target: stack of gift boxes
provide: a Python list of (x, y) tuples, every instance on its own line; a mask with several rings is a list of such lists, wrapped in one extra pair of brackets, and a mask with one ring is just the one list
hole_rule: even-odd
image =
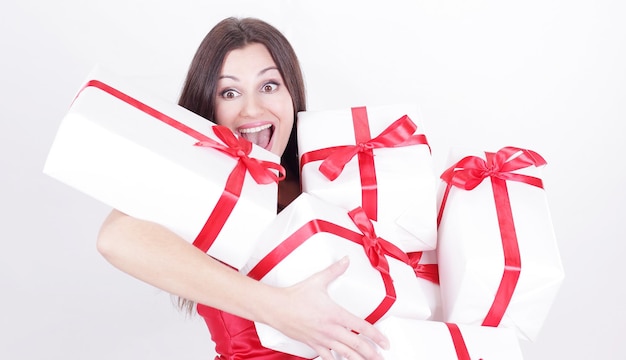
[[(378, 349), (386, 359), (522, 359), (519, 340), (535, 341), (564, 277), (541, 176), (545, 160), (533, 150), (507, 147), (492, 152), (450, 151), (447, 169), (438, 173), (433, 166), (431, 151), (417, 108), (411, 105), (360, 107), (331, 111), (299, 112), (297, 124), (302, 194), (276, 215), (277, 184), (284, 175), (276, 156), (181, 107), (151, 95), (123, 79), (96, 68), (82, 87), (60, 126), (43, 172), (129, 215), (163, 224), (213, 257), (262, 282), (281, 287), (295, 284), (346, 256), (351, 260), (348, 270), (328, 287), (329, 294), (337, 303), (378, 327), (390, 339), (390, 350)], [(261, 323), (255, 324), (263, 346), (310, 359), (317, 357), (312, 349)]]

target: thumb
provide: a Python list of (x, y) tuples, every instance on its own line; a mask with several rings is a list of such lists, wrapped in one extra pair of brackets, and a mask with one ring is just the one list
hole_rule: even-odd
[(343, 258), (327, 267), (327, 268), (319, 272), (317, 275), (322, 283), (326, 287), (345, 272), (348, 267), (350, 262), (348, 256), (344, 256)]

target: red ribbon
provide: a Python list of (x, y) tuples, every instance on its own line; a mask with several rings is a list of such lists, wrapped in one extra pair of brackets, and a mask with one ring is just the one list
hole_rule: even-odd
[[(248, 157), (252, 149), (252, 143), (240, 137), (236, 137), (228, 128), (218, 125), (212, 126), (212, 129), (218, 138), (223, 141), (224, 145), (172, 118), (134, 98), (98, 80), (89, 80), (79, 92), (77, 96), (87, 87), (95, 87), (107, 93), (174, 128), (198, 140), (196, 146), (210, 147), (234, 158), (238, 159), (237, 164), (228, 177), (225, 188), (216, 205), (205, 224), (193, 243), (197, 247), (207, 253), (238, 201), (244, 182), (247, 170), (258, 184), (276, 183), (284, 179), (285, 169), (278, 164)], [(279, 175), (272, 171), (277, 170)]]
[(438, 264), (419, 264), (419, 260), (420, 262), (423, 252), (411, 252), (407, 254), (409, 260), (409, 264), (413, 269), (417, 277), (427, 280), (435, 284), (439, 284), (439, 279)]
[(382, 274), (389, 275), (389, 265), (385, 255), (385, 253), (380, 241), (381, 240), (375, 233), (373, 225), (362, 208), (358, 207), (348, 213), (348, 214), (358, 228), (364, 235), (362, 239), (364, 248), (367, 256), (372, 266), (378, 270)]
[[(225, 147), (214, 141), (202, 141), (195, 144), (198, 146), (211, 147), (238, 159), (237, 164), (229, 176), (226, 183), (225, 188), (205, 224), (193, 243), (197, 247), (205, 252), (211, 247), (237, 203), (244, 184), (246, 169), (258, 184), (266, 184), (279, 181), (284, 179), (285, 169), (277, 164), (248, 157), (252, 149), (252, 143), (241, 137), (235, 137), (231, 130), (222, 126), (213, 126), (214, 133), (228, 146)], [(278, 170), (280, 175), (276, 175), (271, 169)]]
[(452, 323), (445, 323), (451, 335), (452, 340), (456, 351), (458, 360), (471, 360), (469, 352), (467, 348), (463, 337), (457, 325)]
[(396, 294), (392, 279), (389, 273), (389, 266), (386, 256), (390, 256), (408, 264), (409, 260), (406, 254), (393, 244), (381, 238), (377, 237), (373, 230), (373, 226), (362, 208), (356, 208), (349, 213), (352, 220), (363, 233), (359, 233), (321, 219), (315, 219), (308, 222), (294, 232), (264, 257), (257, 264), (247, 275), (253, 279), (260, 280), (280, 262), (299, 246), (316, 234), (325, 232), (338, 236), (363, 246), (370, 263), (381, 275), (386, 291), (386, 296), (378, 306), (365, 320), (373, 324), (381, 318), (391, 307), (396, 299)]
[[(277, 183), (285, 178), (285, 170), (281, 165), (266, 161), (259, 160), (248, 156), (251, 152), (253, 147), (251, 142), (242, 137), (238, 137), (229, 129), (223, 126), (216, 125), (212, 128), (216, 135), (226, 146), (211, 139), (200, 141), (195, 144), (197, 146), (209, 147), (227, 154), (234, 158), (238, 158), (253, 178), (259, 184), (264, 184)], [(270, 169), (276, 170), (276, 172), (270, 171)]]
[(407, 115), (402, 116), (388, 127), (375, 138), (371, 138), (366, 107), (351, 108), (356, 145), (349, 145), (335, 146), (316, 150), (305, 153), (301, 156), (300, 169), (309, 162), (323, 160), (319, 168), (320, 172), (330, 180), (335, 180), (342, 172), (346, 164), (352, 160), (356, 154), (358, 160), (361, 180), (362, 198), (362, 206), (370, 219), (377, 220), (377, 184), (373, 150), (379, 148), (389, 148), (422, 144), (429, 145), (424, 134), (413, 135), (417, 127)]
[(535, 177), (513, 173), (513, 171), (532, 166), (541, 166), (547, 163), (538, 153), (532, 151), (513, 147), (504, 147), (496, 153), (486, 153), (486, 161), (478, 157), (472, 156), (465, 157), (444, 172), (441, 177), (447, 184), (438, 216), (437, 222), (439, 226), (449, 192), (452, 186), (467, 190), (472, 190), (482, 182), (488, 176), (491, 180), (502, 243), (505, 262), (503, 275), (493, 303), (482, 324), (484, 326), (498, 326), (511, 300), (521, 272), (521, 259), (506, 181), (516, 181), (543, 188), (542, 180)]

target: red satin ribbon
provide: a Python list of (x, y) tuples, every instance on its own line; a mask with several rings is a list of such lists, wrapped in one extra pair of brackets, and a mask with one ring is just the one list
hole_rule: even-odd
[(391, 307), (396, 299), (396, 294), (392, 279), (389, 273), (389, 266), (386, 256), (390, 256), (408, 264), (409, 260), (407, 255), (393, 244), (381, 238), (377, 237), (373, 230), (373, 226), (361, 208), (357, 208), (349, 213), (356, 226), (364, 233), (359, 233), (320, 219), (311, 220), (299, 228), (283, 241), (263, 258), (257, 264), (247, 275), (253, 279), (260, 280), (280, 262), (299, 246), (316, 234), (325, 232), (335, 235), (363, 246), (366, 254), (371, 264), (381, 275), (386, 291), (386, 296), (378, 306), (365, 320), (373, 324), (381, 318)]
[[(214, 133), (228, 146), (225, 147), (214, 141), (202, 141), (195, 144), (198, 146), (211, 147), (238, 159), (237, 164), (229, 176), (226, 183), (225, 188), (205, 224), (193, 243), (197, 247), (206, 253), (214, 242), (234, 208), (239, 198), (244, 184), (246, 169), (258, 184), (267, 184), (280, 181), (284, 178), (285, 171), (283, 167), (277, 164), (248, 157), (253, 145), (248, 141), (241, 137), (235, 137), (231, 130), (222, 126), (213, 126)], [(274, 174), (270, 169), (278, 170), (280, 175)]]
[(435, 284), (439, 284), (439, 279), (438, 264), (419, 264), (419, 260), (420, 262), (423, 252), (411, 252), (407, 253), (409, 260), (409, 264), (413, 269), (417, 277), (427, 280)]
[[(238, 159), (236, 166), (229, 175), (223, 192), (205, 224), (193, 243), (197, 247), (203, 251), (207, 252), (228, 219), (238, 200), (244, 183), (246, 171), (248, 171), (257, 183), (262, 184), (276, 183), (284, 179), (285, 169), (278, 164), (248, 157), (252, 149), (252, 143), (240, 137), (236, 137), (228, 128), (216, 125), (211, 128), (218, 138), (223, 141), (224, 145), (132, 97), (98, 80), (89, 80), (79, 92), (77, 96), (87, 87), (95, 87), (107, 93), (174, 128), (198, 140), (196, 146), (210, 147), (234, 158)], [(278, 175), (272, 170), (278, 171)]]
[(502, 278), (491, 307), (482, 323), (483, 326), (498, 326), (511, 300), (521, 272), (521, 259), (506, 181), (516, 181), (543, 188), (542, 180), (535, 177), (513, 173), (513, 171), (532, 166), (541, 166), (547, 163), (538, 153), (532, 151), (513, 147), (504, 147), (496, 153), (486, 153), (486, 161), (478, 157), (472, 156), (465, 157), (444, 172), (441, 177), (447, 184), (438, 216), (437, 222), (439, 226), (449, 191), (452, 186), (467, 190), (472, 190), (482, 182), (488, 176), (491, 180), (503, 249), (505, 264)]
[(406, 114), (393, 123), (376, 137), (372, 139), (369, 129), (369, 125), (366, 107), (356, 107), (351, 109), (356, 145), (344, 145), (315, 150), (305, 153), (301, 156), (300, 169), (306, 164), (310, 162), (323, 160), (319, 168), (320, 172), (330, 180), (335, 180), (341, 173), (346, 164), (356, 155), (358, 160), (361, 180), (362, 200), (362, 207), (370, 219), (377, 220), (377, 184), (373, 150), (379, 148), (389, 148), (414, 145), (429, 145), (424, 134), (413, 135), (417, 127)]
[(452, 323), (445, 323), (451, 335), (452, 340), (456, 351), (458, 360), (471, 360), (469, 352), (467, 348), (463, 337), (457, 325)]

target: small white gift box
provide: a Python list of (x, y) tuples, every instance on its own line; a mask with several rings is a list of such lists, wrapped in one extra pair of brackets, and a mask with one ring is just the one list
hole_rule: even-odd
[[(240, 272), (271, 285), (281, 287), (291, 286), (328, 267), (345, 256), (349, 256), (350, 264), (346, 272), (332, 283), (328, 290), (331, 298), (350, 312), (373, 323), (391, 314), (424, 320), (431, 315), (427, 300), (415, 278), (415, 274), (405, 253), (384, 239), (365, 236), (362, 228), (355, 224), (368, 218), (360, 208), (350, 212), (304, 192), (278, 215), (273, 223), (269, 225), (257, 240), (258, 244), (249, 262)], [(267, 325), (256, 323), (257, 332), (264, 347), (307, 358), (312, 358), (317, 355), (310, 347), (289, 338)], [(374, 254), (369, 259), (367, 253)], [(382, 269), (386, 266), (387, 275)], [(380, 265), (374, 268), (373, 263)]]
[(564, 278), (564, 273), (553, 229), (546, 195), (540, 176), (545, 160), (533, 151), (511, 147), (505, 147), (496, 153), (472, 152), (452, 149), (449, 161), (452, 165), (442, 175), (440, 221), (437, 253), (438, 259), (444, 321), (456, 323), (514, 328), (520, 337), (529, 340), (535, 340)]
[[(231, 132), (184, 108), (147, 93), (128, 80), (96, 68), (88, 77), (61, 123), (44, 167), (44, 173), (106, 204), (132, 216), (161, 224), (220, 260), (238, 269), (245, 263), (258, 232), (272, 221), (276, 215), (277, 183), (257, 183), (243, 162), (254, 163), (263, 166), (261, 162), (280, 163), (277, 156), (255, 145), (243, 142)], [(236, 153), (239, 145), (252, 146), (248, 156), (237, 157)], [(269, 178), (277, 177), (276, 171), (265, 168), (253, 170)]]
[(338, 110), (299, 112), (297, 126), (303, 191), (314, 195), (349, 210), (361, 205), (372, 220), (376, 220), (379, 225), (377, 229), (382, 237), (396, 239), (402, 249), (406, 251), (434, 250), (436, 246), (436, 190), (437, 178), (434, 172), (432, 158), (416, 105), (392, 105), (388, 106), (347, 108)]
[(519, 341), (513, 329), (447, 323), (435, 321), (427, 321), (394, 317), (389, 317), (380, 321), (376, 326), (389, 339), (390, 345), (389, 350), (379, 349), (379, 353), (387, 360), (427, 359), (432, 360), (490, 360), (519, 360), (523, 359)]

